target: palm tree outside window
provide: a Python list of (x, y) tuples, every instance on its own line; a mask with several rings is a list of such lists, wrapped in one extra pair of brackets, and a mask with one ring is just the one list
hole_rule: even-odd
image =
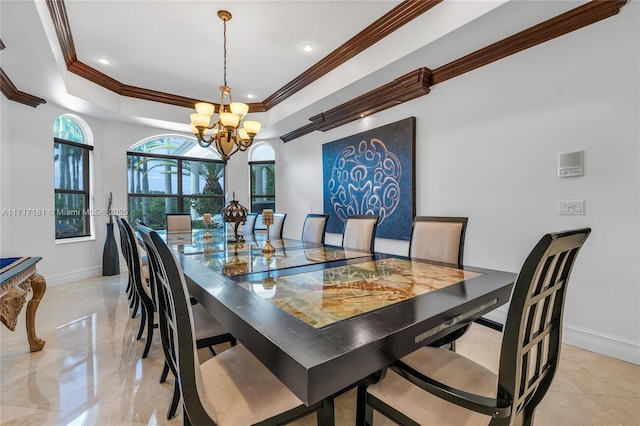
[(129, 220), (133, 223), (138, 219), (155, 229), (166, 229), (166, 213), (187, 212), (191, 214), (193, 228), (204, 228), (203, 215), (209, 212), (213, 218), (213, 226), (222, 226), (221, 211), (224, 206), (224, 164), (211, 149), (200, 147), (194, 140), (181, 136), (168, 135), (149, 138), (135, 145), (127, 153)]

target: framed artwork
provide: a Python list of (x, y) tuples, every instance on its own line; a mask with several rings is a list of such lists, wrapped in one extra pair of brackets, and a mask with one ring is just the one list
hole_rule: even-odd
[(323, 178), (324, 212), (330, 216), (327, 225), (327, 232), (342, 234), (347, 217), (352, 215), (378, 214), (379, 218), (376, 236), (382, 238), (410, 240), (412, 222), (415, 215), (415, 116), (400, 121), (324, 144), (322, 148), (323, 156)]

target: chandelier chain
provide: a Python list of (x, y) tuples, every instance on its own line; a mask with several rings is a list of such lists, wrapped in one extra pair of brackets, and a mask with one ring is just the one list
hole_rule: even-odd
[(224, 85), (228, 87), (227, 80), (227, 46), (226, 29), (226, 25), (227, 21), (223, 19), (223, 41), (224, 63), (223, 67), (224, 71)]

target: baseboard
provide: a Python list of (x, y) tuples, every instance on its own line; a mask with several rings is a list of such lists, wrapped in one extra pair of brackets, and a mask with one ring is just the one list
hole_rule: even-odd
[(632, 341), (615, 336), (608, 335), (572, 326), (565, 326), (563, 329), (563, 343), (578, 347), (583, 349), (638, 365), (640, 365), (640, 343)]
[[(62, 274), (49, 276), (45, 276), (46, 283), (47, 287), (51, 287), (69, 283), (80, 280), (94, 277), (102, 275), (102, 266), (97, 266), (93, 267), (80, 270), (76, 270), (71, 272)], [(119, 264), (120, 265), (120, 271), (127, 272), (126, 263)]]
[[(640, 366), (640, 342), (635, 342), (615, 336), (613, 336), (565, 324), (563, 330), (563, 343), (574, 346), (593, 352), (635, 364)], [(507, 314), (507, 307), (501, 307), (485, 315), (484, 318), (503, 324), (505, 323)]]

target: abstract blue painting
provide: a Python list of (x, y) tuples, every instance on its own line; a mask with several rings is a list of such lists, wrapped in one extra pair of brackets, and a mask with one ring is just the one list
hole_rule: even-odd
[(342, 233), (347, 216), (355, 215), (378, 214), (379, 218), (376, 236), (382, 238), (409, 240), (415, 211), (415, 116), (400, 121), (324, 144), (323, 148), (323, 170), (324, 212), (329, 215), (327, 232)]

